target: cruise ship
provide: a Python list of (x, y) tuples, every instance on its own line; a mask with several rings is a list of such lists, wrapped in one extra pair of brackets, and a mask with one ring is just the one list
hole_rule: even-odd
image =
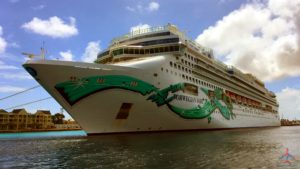
[(264, 83), (251, 74), (243, 72), (232, 66), (228, 66), (215, 58), (212, 49), (207, 48), (190, 39), (174, 25), (169, 25), (136, 30), (125, 35), (112, 40), (110, 46), (98, 55), (94, 63), (89, 63), (53, 60), (29, 60), (23, 66), (34, 78), (80, 125), (88, 135), (106, 133), (133, 132), (160, 131), (238, 128), (276, 126), (281, 126), (278, 111), (278, 104), (274, 93), (265, 88)]

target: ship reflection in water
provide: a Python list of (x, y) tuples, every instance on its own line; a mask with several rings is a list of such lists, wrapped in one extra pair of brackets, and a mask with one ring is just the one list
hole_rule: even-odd
[(160, 168), (164, 169), (169, 168), (232, 168), (298, 168), (300, 165), (300, 127), (284, 127), (228, 130), (206, 131), (176, 132), (132, 134), (122, 134), (93, 136), (85, 137), (82, 131), (68, 132), (62, 132), (58, 135), (45, 136), (37, 134), (23, 138), (21, 133), (17, 136), (0, 134), (1, 143), (0, 146), (0, 168), (123, 168)]

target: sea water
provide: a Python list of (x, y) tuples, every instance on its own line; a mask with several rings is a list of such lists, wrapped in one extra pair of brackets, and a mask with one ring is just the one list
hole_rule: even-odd
[(82, 131), (44, 132), (9, 134), (0, 134), (0, 168), (101, 168), (108, 169), (115, 168), (126, 169), (143, 168), (166, 169), (183, 169), (204, 168), (229, 169), (278, 168), (300, 168), (300, 127), (275, 127), (273, 128), (262, 128), (206, 131), (170, 132), (155, 133), (119, 134), (92, 136), (88, 136)]

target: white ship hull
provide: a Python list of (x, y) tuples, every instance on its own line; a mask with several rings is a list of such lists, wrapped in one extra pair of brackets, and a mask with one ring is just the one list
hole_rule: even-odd
[[(182, 130), (232, 128), (253, 127), (280, 126), (278, 115), (270, 113), (266, 113), (262, 110), (236, 104), (233, 104), (232, 113), (235, 115), (229, 119), (224, 118), (219, 109), (215, 109), (210, 115), (210, 119), (206, 118), (194, 118), (196, 119), (185, 118), (172, 111), (168, 105), (164, 104), (159, 106), (154, 102), (148, 99), (150, 94), (143, 95), (140, 93), (120, 88), (114, 88), (98, 91), (88, 95), (71, 104), (66, 99), (55, 87), (58, 84), (68, 81), (73, 78), (79, 79), (87, 77), (114, 75), (119, 75), (133, 77), (153, 85), (160, 89), (164, 88), (172, 84), (177, 83), (182, 81), (179, 77), (165, 76), (159, 73), (158, 77), (153, 76), (153, 72), (148, 71), (136, 68), (108, 65), (83, 63), (54, 61), (28, 61), (23, 67), (34, 69), (31, 73), (35, 78), (62, 106), (80, 125), (88, 134), (124, 132), (159, 131)], [(129, 102), (132, 106), (126, 118), (121, 120), (117, 118), (121, 105)], [(183, 101), (173, 100), (169, 103), (181, 106), (184, 108), (197, 107), (198, 103), (187, 101)], [(193, 96), (192, 98), (208, 99), (206, 95), (200, 92), (199, 96)], [(186, 95), (180, 91), (174, 93), (170, 92), (170, 96), (176, 94), (183, 96)]]

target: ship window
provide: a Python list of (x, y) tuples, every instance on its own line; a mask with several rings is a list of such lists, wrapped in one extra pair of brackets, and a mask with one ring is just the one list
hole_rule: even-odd
[(125, 54), (128, 54), (128, 48), (125, 48), (124, 51)]
[(164, 47), (160, 47), (159, 50), (159, 52), (164, 52)]
[(145, 49), (145, 54), (149, 54), (150, 52), (150, 50), (149, 49)]
[(194, 96), (198, 96), (198, 87), (195, 85), (187, 83), (185, 83), (184, 86), (183, 92), (187, 94), (194, 95)]
[(170, 51), (174, 51), (174, 46), (170, 46)]
[(159, 53), (159, 48), (155, 48), (155, 53)]
[(169, 52), (170, 51), (169, 46), (166, 46), (165, 48), (165, 52)]
[(134, 54), (134, 50), (133, 49), (129, 49), (128, 52), (130, 54)]
[(116, 119), (127, 119), (129, 115), (129, 112), (132, 106), (132, 103), (122, 103), (122, 104), (116, 117)]
[(136, 49), (134, 50), (135, 54), (139, 54), (139, 49)]
[(140, 54), (144, 54), (144, 49), (140, 49)]
[(148, 46), (152, 45), (163, 44), (170, 43), (174, 43), (179, 41), (179, 38), (171, 38), (169, 39), (164, 39), (154, 40), (142, 42), (133, 44), (134, 45)]
[(179, 46), (175, 46), (175, 51), (179, 51)]
[(102, 57), (109, 54), (109, 51), (105, 51), (105, 52), (99, 54), (97, 57), (98, 58)]
[(150, 54), (154, 53), (154, 49), (152, 47), (150, 50)]

